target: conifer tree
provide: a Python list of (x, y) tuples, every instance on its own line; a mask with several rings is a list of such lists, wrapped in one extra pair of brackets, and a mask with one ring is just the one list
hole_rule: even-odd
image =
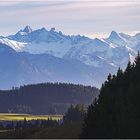
[(134, 63), (132, 64), (129, 62), (124, 72), (119, 68), (116, 77), (114, 74), (112, 77), (110, 73), (105, 83), (102, 86), (98, 100), (88, 107), (88, 111), (84, 121), (83, 126), (82, 132), (80, 136), (80, 138), (140, 138), (140, 132), (139, 134), (140, 126), (140, 55), (138, 52), (138, 56), (136, 58)]
[(67, 112), (66, 113), (63, 118), (64, 123), (70, 123), (75, 122), (82, 121), (85, 115), (85, 111), (83, 103), (82, 105), (79, 104), (75, 106), (71, 105)]

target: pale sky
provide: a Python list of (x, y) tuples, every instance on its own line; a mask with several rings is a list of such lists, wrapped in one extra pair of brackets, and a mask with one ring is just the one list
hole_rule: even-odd
[(55, 27), (57, 31), (61, 31), (66, 34), (79, 34), (87, 36), (94, 38), (95, 37), (103, 37), (108, 36), (111, 31), (114, 30), (118, 32), (122, 32), (132, 34), (140, 32), (140, 0), (82, 0), (0, 0), (0, 35), (7, 35), (16, 33), (18, 30), (23, 29), (26, 25), (30, 25), (34, 29), (45, 27), (49, 31), (51, 27)]

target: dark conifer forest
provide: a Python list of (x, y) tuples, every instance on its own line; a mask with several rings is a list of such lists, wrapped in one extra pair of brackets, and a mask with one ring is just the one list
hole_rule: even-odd
[(38, 84), (22, 86), (19, 88), (14, 88), (11, 90), (1, 90), (0, 93), (0, 112), (5, 113), (9, 112), (10, 113), (18, 113), (37, 114), (64, 114), (67, 110), (71, 104), (83, 104), (87, 106), (91, 104), (94, 98), (99, 94), (99, 91), (96, 87), (78, 85), (70, 84), (54, 83), (56, 84), (51, 83), (47, 83), (45, 84)]
[(138, 52), (138, 56), (136, 58), (134, 63), (132, 64), (129, 62), (125, 71), (123, 71), (119, 68), (117, 73), (118, 74), (114, 75), (109, 74), (108, 78), (102, 86), (100, 94), (98, 100), (95, 100), (93, 104), (88, 107), (88, 112), (84, 121), (81, 137), (82, 138), (140, 138), (140, 55)]
[(67, 124), (75, 122), (82, 122), (85, 116), (86, 112), (85, 108), (83, 104), (81, 105), (79, 104), (75, 106), (71, 105), (68, 109), (64, 116), (63, 117), (63, 123), (66, 124)]

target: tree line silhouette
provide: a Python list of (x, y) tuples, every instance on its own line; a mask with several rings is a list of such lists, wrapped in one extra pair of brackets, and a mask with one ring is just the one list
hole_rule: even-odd
[(85, 106), (82, 104), (76, 104), (78, 105), (73, 106), (75, 105), (71, 105), (68, 109), (63, 118), (63, 123), (66, 124), (77, 122), (82, 122), (85, 116), (86, 112)]
[(21, 130), (29, 128), (45, 128), (55, 126), (57, 126), (61, 124), (61, 121), (59, 120), (53, 120), (50, 118), (46, 119), (48, 120), (42, 119), (30, 120), (26, 120), (26, 118), (23, 119), (25, 120), (17, 121), (1, 121), (0, 124), (0, 130), (14, 130), (18, 129), (16, 130)]
[(127, 66), (127, 67), (124, 72), (119, 68), (116, 75), (111, 75), (110, 73), (104, 84), (102, 85), (99, 97), (98, 99), (95, 99), (94, 103), (89, 106), (88, 108), (88, 112), (84, 120), (82, 132), (80, 136), (82, 138), (140, 138), (140, 55), (138, 52), (138, 55), (135, 60), (135, 62), (131, 64), (130, 61)]
[[(0, 138), (26, 138), (26, 136), (31, 135), (34, 133), (39, 131), (40, 130), (44, 130), (42, 129), (52, 127), (56, 127), (62, 124), (61, 123), (60, 121), (53, 120), (50, 118), (47, 119), (49, 120), (40, 120), (42, 119), (34, 120), (26, 120), (26, 118), (23, 119), (25, 120), (19, 121), (11, 121), (1, 122), (0, 125), (0, 131), (3, 130), (1, 131), (6, 134), (4, 135), (5, 136), (1, 135), (0, 134)], [(5, 132), (3, 132), (4, 131), (5, 129)], [(5, 123), (7, 124), (4, 124)]]
[(22, 86), (18, 88), (14, 88), (11, 90), (0, 90), (0, 112), (20, 113), (33, 114), (64, 114), (67, 110), (71, 104), (82, 104), (89, 105), (95, 97), (99, 94), (99, 90), (97, 88), (89, 86), (77, 85), (72, 84), (56, 83), (43, 83), (41, 84), (35, 84)]

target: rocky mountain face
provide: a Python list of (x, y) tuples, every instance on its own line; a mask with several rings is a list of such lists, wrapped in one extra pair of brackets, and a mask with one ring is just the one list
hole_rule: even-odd
[(75, 35), (70, 36), (68, 35), (64, 35), (61, 31), (57, 32), (54, 27), (49, 30), (42, 28), (37, 30), (33, 30), (30, 26), (26, 26), (23, 30), (21, 30), (14, 35), (11, 35), (6, 37), (0, 36), (0, 81), (1, 83), (0, 88), (10, 88), (13, 86), (17, 86), (25, 84), (45, 82), (64, 82), (80, 84), (91, 85), (95, 86), (100, 87), (102, 83), (105, 79), (108, 73), (113, 73), (120, 67), (124, 69), (129, 60), (133, 62), (136, 55), (140, 47), (140, 34), (136, 34), (135, 36), (131, 36), (123, 33), (119, 33), (112, 31), (109, 37), (104, 39), (97, 39), (99, 38), (91, 39), (85, 36)]

